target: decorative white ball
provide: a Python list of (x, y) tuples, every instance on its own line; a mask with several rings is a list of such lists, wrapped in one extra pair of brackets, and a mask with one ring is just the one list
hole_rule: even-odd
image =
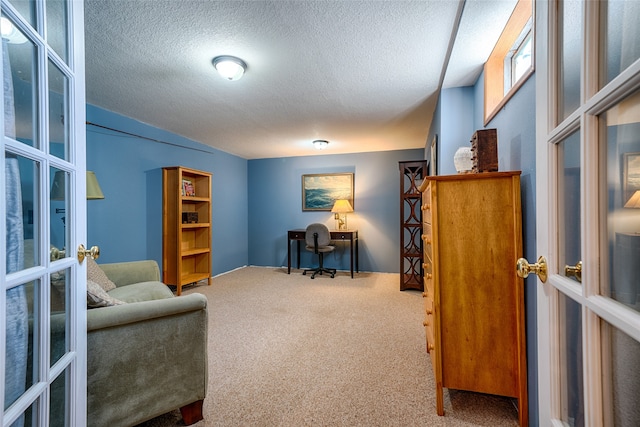
[(454, 164), (456, 169), (458, 173), (467, 173), (471, 171), (473, 166), (472, 157), (473, 153), (472, 152), (471, 147), (460, 147), (454, 155)]

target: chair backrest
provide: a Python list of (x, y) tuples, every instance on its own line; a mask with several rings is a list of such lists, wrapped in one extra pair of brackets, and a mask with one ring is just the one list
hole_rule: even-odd
[(323, 224), (319, 223), (314, 223), (309, 225), (306, 229), (305, 240), (307, 246), (314, 247), (314, 233), (318, 233), (318, 246), (325, 246), (329, 245), (331, 241), (331, 237), (330, 232), (327, 226)]

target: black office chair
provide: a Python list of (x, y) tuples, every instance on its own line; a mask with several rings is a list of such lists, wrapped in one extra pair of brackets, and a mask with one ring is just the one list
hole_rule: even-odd
[(325, 272), (330, 274), (332, 279), (336, 273), (336, 269), (324, 268), (323, 263), (324, 254), (331, 252), (336, 248), (330, 245), (331, 237), (329, 230), (325, 224), (315, 223), (309, 225), (306, 229), (305, 239), (306, 245), (306, 249), (318, 255), (319, 259), (319, 267), (314, 269), (307, 269), (303, 270), (303, 276), (308, 272), (312, 272), (311, 279), (314, 279), (316, 274), (322, 275)]

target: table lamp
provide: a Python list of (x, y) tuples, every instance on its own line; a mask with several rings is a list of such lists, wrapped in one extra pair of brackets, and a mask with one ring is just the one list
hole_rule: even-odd
[[(66, 197), (66, 186), (65, 181), (67, 172), (59, 170), (55, 172), (49, 199), (56, 201), (65, 201)], [(90, 171), (86, 171), (86, 200), (95, 200), (104, 199), (105, 197), (101, 189), (96, 176), (94, 172)], [(52, 248), (51, 257), (51, 261), (65, 257), (66, 233), (66, 223), (65, 216), (61, 217), (63, 225), (63, 247), (61, 251), (54, 247)], [(66, 208), (55, 208), (55, 214), (66, 214)]]
[(624, 208), (640, 208), (640, 190), (637, 190), (629, 199), (626, 203), (625, 202)]
[(337, 230), (347, 230), (347, 214), (354, 211), (352, 206), (348, 200), (344, 199), (340, 199), (335, 202), (333, 207), (330, 211), (334, 213), (334, 217), (337, 222)]

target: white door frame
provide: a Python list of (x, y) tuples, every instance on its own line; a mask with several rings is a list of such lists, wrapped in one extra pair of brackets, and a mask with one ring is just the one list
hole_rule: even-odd
[[(604, 37), (599, 32), (600, 2), (584, 2), (584, 36), (581, 69), (581, 106), (560, 124), (555, 125), (558, 62), (556, 52), (556, 1), (535, 1), (536, 20), (536, 200), (537, 254), (547, 258), (549, 278), (545, 284), (537, 278), (537, 324), (539, 425), (544, 426), (563, 426), (561, 404), (559, 315), (558, 296), (563, 293), (582, 307), (582, 341), (585, 426), (601, 426), (607, 416), (605, 400), (609, 399), (602, 378), (602, 351), (601, 318), (640, 342), (640, 313), (626, 308), (600, 293), (601, 281), (607, 280), (609, 268), (606, 244), (600, 244), (607, 241), (607, 213), (604, 201), (606, 189), (600, 175), (606, 169), (605, 158), (600, 147), (602, 135), (598, 116), (625, 96), (640, 87), (640, 60), (622, 72), (603, 88), (599, 89), (598, 74), (600, 67), (599, 45)], [(577, 284), (564, 276), (564, 266), (558, 265), (558, 219), (555, 213), (558, 196), (558, 155), (554, 144), (578, 128), (580, 132), (581, 201), (582, 285)]]
[[(39, 194), (34, 194), (34, 206), (38, 237), (37, 262), (34, 267), (7, 275), (4, 257), (0, 269), (0, 336), (0, 400), (4, 401), (6, 349), (6, 320), (4, 315), (7, 289), (37, 280), (42, 284), (35, 296), (41, 304), (33, 324), (40, 331), (36, 358), (40, 361), (36, 367), (38, 381), (34, 383), (8, 408), (0, 412), (0, 426), (7, 427), (37, 401), (37, 418), (39, 427), (49, 425), (50, 386), (64, 370), (68, 372), (66, 387), (67, 422), (72, 426), (85, 426), (87, 409), (86, 388), (87, 384), (86, 313), (86, 263), (78, 264), (75, 251), (80, 243), (86, 244), (86, 150), (84, 28), (84, 4), (80, 0), (67, 1), (68, 65), (50, 48), (46, 47), (46, 9), (45, 0), (29, 4), (35, 7), (39, 32), (12, 7), (10, 0), (2, 0), (0, 8), (16, 22), (20, 22), (24, 31), (37, 47), (37, 79), (31, 83), (37, 87), (37, 130), (34, 134), (34, 145), (30, 146), (5, 136), (4, 122), (0, 121), (0, 150), (2, 161), (0, 167), (0, 184), (5, 188), (5, 151), (22, 156), (38, 165), (38, 180), (33, 187), (39, 189)], [(49, 110), (48, 99), (49, 93), (47, 73), (49, 61), (56, 64), (68, 78), (68, 108), (69, 134), (68, 155), (61, 159), (50, 154), (48, 132)], [(49, 212), (51, 183), (50, 166), (66, 170), (69, 176), (66, 215), (73, 220), (66, 222), (69, 238), (67, 242), (65, 258), (55, 261), (49, 260), (50, 234)], [(70, 318), (67, 333), (69, 351), (50, 367), (50, 304), (49, 279), (51, 274), (63, 269), (69, 272), (69, 290), (65, 308)], [(0, 228), (0, 244), (4, 251), (7, 236), (4, 221)], [(0, 217), (6, 217), (7, 209), (4, 197), (0, 197)], [(4, 114), (4, 107), (0, 104), (0, 112)]]

